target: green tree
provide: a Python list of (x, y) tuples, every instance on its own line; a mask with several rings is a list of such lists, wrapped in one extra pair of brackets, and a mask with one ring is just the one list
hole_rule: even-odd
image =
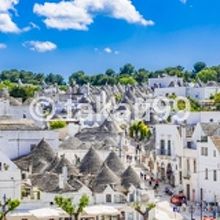
[(69, 84), (72, 85), (73, 83), (74, 82), (75, 82), (79, 85), (83, 85), (88, 83), (89, 81), (90, 83), (90, 80), (88, 76), (86, 75), (84, 71), (80, 71), (73, 73), (69, 78)]
[(137, 122), (135, 122), (131, 125), (129, 130), (130, 136), (130, 137), (135, 139), (137, 141), (141, 141), (147, 138), (148, 139), (150, 138), (151, 134), (150, 127), (143, 122), (141, 121)]
[(87, 195), (83, 195), (80, 199), (79, 204), (73, 204), (72, 200), (69, 198), (65, 198), (61, 196), (57, 196), (55, 197), (55, 201), (56, 205), (65, 211), (70, 217), (71, 220), (74, 216), (74, 220), (79, 220), (79, 217), (82, 212), (83, 212), (84, 208), (86, 208), (89, 204), (89, 197)]
[(15, 86), (10, 89), (10, 95), (13, 97), (18, 98), (22, 98), (22, 101), (24, 101), (29, 98), (34, 97), (35, 92), (39, 89), (38, 88), (34, 86), (29, 85), (27, 86)]
[(0, 214), (0, 220), (6, 220), (6, 218), (7, 214), (8, 214), (13, 211), (20, 205), (20, 201), (15, 199), (16, 200), (8, 199), (2, 203), (0, 203), (0, 209), (1, 207)]
[(49, 121), (51, 122), (49, 124), (51, 129), (58, 129), (66, 127), (67, 125), (65, 121), (57, 120), (53, 121)]
[(184, 73), (184, 67), (180, 66), (175, 66), (177, 67), (169, 67), (164, 69), (164, 72), (169, 75), (172, 76), (183, 77)]
[(150, 203), (146, 205), (140, 204), (142, 203), (138, 202), (134, 204), (134, 209), (142, 216), (144, 220), (148, 220), (149, 218), (149, 212), (156, 207), (156, 204), (154, 203)]
[(207, 83), (209, 81), (217, 81), (217, 75), (218, 75), (216, 71), (213, 69), (207, 68), (202, 70), (197, 74), (197, 78), (201, 80), (202, 82)]
[(124, 85), (135, 85), (136, 84), (136, 80), (131, 76), (123, 76), (119, 78), (119, 83), (120, 83)]
[(111, 76), (112, 77), (116, 75), (115, 71), (112, 69), (107, 69), (105, 73), (107, 76)]
[(217, 93), (214, 97), (214, 102), (215, 104), (219, 104), (220, 102), (220, 93)]
[(0, 75), (0, 79), (3, 81), (7, 81), (5, 80), (15, 83), (17, 83), (20, 78), (22, 82), (22, 83), (26, 84), (30, 84), (39, 85), (45, 80), (45, 78), (44, 74), (40, 73), (34, 73), (30, 71), (20, 70), (21, 71), (14, 69), (10, 70), (2, 71)]
[(211, 67), (211, 69), (215, 70), (217, 73), (217, 81), (220, 82), (220, 65), (216, 66)]
[(188, 98), (190, 102), (190, 107), (192, 112), (197, 112), (202, 111), (202, 107), (198, 101), (190, 97), (188, 97)]
[(63, 79), (62, 75), (58, 74), (55, 74), (51, 73), (47, 75), (45, 79), (45, 82), (49, 84), (56, 84), (61, 85), (65, 84), (64, 81), (64, 77)]
[(135, 67), (131, 64), (125, 64), (124, 66), (120, 68), (120, 75), (131, 75), (135, 73)]
[(206, 66), (206, 63), (202, 62), (198, 62), (194, 64), (193, 69), (194, 67), (193, 72), (196, 73), (197, 73), (201, 71), (206, 68), (207, 64)]
[(218, 94), (214, 95), (214, 104), (217, 111), (220, 111), (220, 93), (216, 93)]
[(140, 84), (144, 83), (148, 81), (149, 75), (150, 74), (147, 70), (143, 69), (139, 69), (136, 73), (135, 72), (134, 79)]

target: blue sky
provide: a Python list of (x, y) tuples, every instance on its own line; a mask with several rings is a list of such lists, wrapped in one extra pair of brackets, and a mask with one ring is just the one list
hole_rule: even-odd
[(218, 12), (220, 8), (220, 0), (190, 0), (186, 1), (174, 0), (125, 0), (68, 0), (61, 2), (61, 0), (0, 0), (0, 70), (15, 68), (47, 73), (52, 72), (68, 75), (77, 70), (84, 70), (91, 74), (99, 73), (110, 67), (116, 70), (124, 64), (129, 62), (138, 67), (144, 67), (151, 70), (180, 64), (190, 69), (195, 61), (204, 61), (210, 65), (220, 64), (220, 16)]

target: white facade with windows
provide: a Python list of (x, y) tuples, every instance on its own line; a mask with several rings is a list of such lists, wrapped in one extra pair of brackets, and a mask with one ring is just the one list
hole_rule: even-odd
[(0, 151), (0, 201), (2, 201), (4, 197), (8, 199), (10, 198), (13, 199), (20, 199), (21, 195), (21, 173), (17, 166), (5, 155)]

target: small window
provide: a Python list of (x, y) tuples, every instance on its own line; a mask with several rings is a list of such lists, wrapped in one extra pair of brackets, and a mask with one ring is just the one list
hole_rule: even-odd
[(188, 158), (187, 161), (187, 171), (190, 172), (190, 162)]
[(193, 168), (195, 174), (197, 171), (196, 160), (194, 160), (193, 163)]
[(39, 190), (37, 193), (37, 200), (40, 200), (41, 199), (41, 195)]
[(2, 171), (2, 163), (0, 161), (0, 171)]
[(182, 166), (182, 159), (183, 158), (179, 157), (179, 167), (181, 170)]
[(216, 183), (217, 179), (217, 171), (215, 169), (213, 172), (213, 179)]
[(168, 140), (168, 153), (167, 151), (168, 156), (171, 156), (171, 140)]
[(201, 150), (201, 155), (204, 156), (208, 156), (208, 148), (206, 147), (202, 147)]
[(201, 142), (207, 142), (208, 141), (208, 137), (206, 136), (202, 136), (201, 138)]
[(111, 203), (112, 201), (112, 196), (109, 194), (107, 194), (106, 197), (106, 203)]
[(179, 179), (181, 185), (182, 183), (182, 172), (180, 170), (179, 175)]
[(214, 150), (213, 153), (213, 157), (216, 157), (216, 150)]
[(166, 154), (165, 149), (165, 140), (160, 140), (160, 153), (161, 155), (165, 155)]
[(129, 195), (129, 200), (130, 202), (134, 202), (134, 194), (133, 193)]
[(192, 143), (193, 142), (189, 141), (187, 143), (187, 148), (190, 149), (192, 148)]
[(205, 180), (208, 180), (208, 169), (206, 167), (205, 172)]
[(26, 174), (24, 173), (22, 173), (22, 180), (25, 180), (26, 178)]

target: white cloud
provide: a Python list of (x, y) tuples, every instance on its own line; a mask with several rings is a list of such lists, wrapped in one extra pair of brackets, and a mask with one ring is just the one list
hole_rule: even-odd
[(7, 47), (7, 45), (3, 43), (0, 43), (0, 49), (6, 49)]
[(35, 4), (33, 9), (35, 13), (41, 16), (45, 17), (44, 22), (48, 28), (55, 28), (61, 30), (75, 29), (76, 30), (87, 30), (89, 25), (92, 24), (96, 15), (101, 13), (112, 17), (118, 19), (122, 19), (130, 23), (136, 23), (141, 25), (146, 26), (154, 25), (154, 22), (150, 20), (146, 20), (136, 9), (130, 0), (73, 0), (69, 1), (62, 1), (58, 3), (53, 3), (47, 2), (43, 4)]
[(24, 46), (28, 48), (33, 51), (35, 51), (41, 53), (52, 51), (56, 49), (57, 47), (57, 45), (49, 41), (28, 41), (23, 44), (23, 46)]
[(35, 24), (36, 23), (30, 22), (29, 25), (23, 28), (22, 27), (22, 32), (26, 32), (30, 31), (34, 29), (40, 30), (40, 27)]
[(113, 48), (107, 47), (106, 48), (105, 47), (103, 51), (108, 54), (113, 54), (117, 55), (120, 53), (118, 52), (120, 51), (116, 50), (111, 49)]
[(111, 48), (108, 47), (104, 49), (104, 52), (108, 53), (112, 53), (113, 52)]
[(11, 12), (9, 11), (16, 11), (14, 7), (17, 3), (18, 5), (19, 0), (0, 0), (0, 32), (7, 33), (19, 33), (20, 31), (20, 30), (17, 25), (13, 22)]

